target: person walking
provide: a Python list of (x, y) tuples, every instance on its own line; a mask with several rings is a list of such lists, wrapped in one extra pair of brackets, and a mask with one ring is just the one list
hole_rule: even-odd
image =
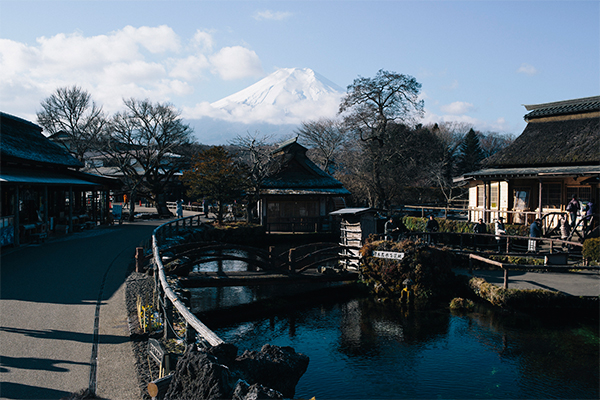
[(390, 217), (386, 222), (384, 226), (385, 238), (386, 241), (393, 241), (395, 232), (397, 231), (397, 229), (392, 217)]
[(571, 228), (575, 228), (576, 226), (576, 221), (578, 213), (580, 208), (580, 204), (575, 193), (574, 195), (573, 193), (572, 198), (566, 207), (566, 211), (568, 212), (570, 216), (570, 220)]

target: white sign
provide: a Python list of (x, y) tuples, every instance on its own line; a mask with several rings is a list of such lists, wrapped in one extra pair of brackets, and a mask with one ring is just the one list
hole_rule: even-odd
[(373, 251), (373, 256), (379, 258), (402, 260), (404, 257), (405, 253), (399, 252), (379, 251)]

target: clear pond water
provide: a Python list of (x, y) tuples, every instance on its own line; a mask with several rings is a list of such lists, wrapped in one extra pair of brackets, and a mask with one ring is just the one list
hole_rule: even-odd
[(442, 399), (453, 398), (480, 399), (599, 398), (599, 348), (597, 322), (579, 323), (510, 315), (485, 307), (464, 315), (456, 315), (447, 310), (429, 311), (407, 311), (397, 307), (378, 303), (368, 299), (355, 299), (339, 302), (291, 309), (243, 322), (210, 327), (223, 339), (244, 349), (257, 350), (266, 343), (281, 346), (289, 346), (310, 357), (309, 366), (296, 388), (296, 398), (337, 399)]
[[(288, 346), (311, 357), (308, 369), (297, 385), (295, 398), (312, 399), (456, 399), (598, 399), (600, 382), (598, 320), (577, 316), (546, 316), (514, 315), (480, 304), (473, 313), (455, 314), (443, 308), (433, 311), (407, 310), (394, 305), (382, 304), (367, 298), (344, 299), (324, 301), (250, 316), (226, 314), (229, 322), (204, 320), (223, 340), (236, 344), (241, 349), (258, 350), (265, 344)], [(192, 304), (195, 311), (225, 308), (304, 289), (284, 285), (273, 287), (193, 288)], [(247, 266), (235, 261), (202, 265), (198, 270), (245, 270)]]

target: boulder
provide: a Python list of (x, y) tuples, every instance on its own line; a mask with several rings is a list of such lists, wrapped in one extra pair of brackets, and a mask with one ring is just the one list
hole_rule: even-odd
[(206, 353), (196, 350), (195, 346), (190, 346), (184, 355), (177, 364), (176, 370), (168, 389), (165, 395), (164, 399), (183, 400), (193, 400), (224, 399), (231, 398), (232, 393), (237, 380), (233, 375), (228, 367), (219, 363), (215, 357)]
[(195, 345), (191, 345), (178, 363), (170, 385), (165, 395), (164, 399), (191, 400), (222, 399), (245, 400), (293, 398), (297, 383), (308, 367), (309, 360), (308, 356), (298, 353), (291, 347), (284, 347), (264, 345), (260, 352), (254, 351), (245, 351), (241, 356), (237, 357), (237, 346), (230, 344), (225, 343), (203, 350), (198, 350)]
[(232, 400), (247, 400), (270, 399), (283, 399), (283, 395), (279, 392), (270, 388), (266, 388), (259, 384), (255, 384), (250, 386), (246, 381), (240, 380), (237, 384), (232, 397)]
[(246, 350), (242, 355), (236, 358), (233, 368), (240, 373), (249, 384), (260, 384), (278, 391), (288, 398), (292, 398), (295, 392), (295, 388), (299, 380), (306, 371), (309, 361), (309, 357), (303, 354), (297, 353), (292, 347), (286, 347), (272, 346), (267, 344), (262, 347), (260, 352)]

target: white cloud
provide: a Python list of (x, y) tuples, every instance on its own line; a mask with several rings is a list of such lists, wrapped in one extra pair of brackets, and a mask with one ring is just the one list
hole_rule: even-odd
[(180, 37), (167, 25), (154, 27), (137, 27), (127, 26), (122, 29), (96, 36), (85, 36), (82, 32), (64, 33), (37, 38), (35, 43), (29, 44), (0, 38), (0, 110), (22, 116), (32, 115), (32, 110), (37, 110), (41, 101), (60, 87), (77, 85), (90, 92), (96, 102), (102, 105), (107, 112), (111, 113), (122, 109), (122, 98), (148, 98), (153, 101), (168, 101), (175, 96), (189, 95), (194, 92), (194, 83), (212, 73), (226, 80), (262, 75), (261, 61), (256, 53), (242, 46), (228, 47), (215, 50), (215, 42), (210, 32), (199, 30), (187, 40), (188, 46), (182, 46)]
[(253, 18), (257, 20), (283, 20), (288, 18), (293, 14), (289, 12), (275, 12), (270, 10), (266, 10), (264, 11), (259, 11), (254, 14)]
[(524, 63), (518, 68), (517, 73), (520, 73), (525, 74), (531, 76), (535, 75), (538, 73), (537, 69), (533, 66), (529, 64), (525, 63)]
[(262, 66), (259, 58), (255, 52), (246, 48), (239, 46), (227, 47), (222, 49), (217, 53), (211, 56), (209, 59), (213, 68), (213, 72), (217, 73), (225, 80), (232, 80), (255, 76), (259, 76), (263, 74)]
[(203, 51), (209, 52), (213, 50), (214, 44), (214, 40), (211, 33), (199, 30), (197, 30), (192, 40), (192, 44), (196, 47)]
[(465, 102), (458, 101), (445, 105), (440, 106), (440, 109), (445, 113), (454, 115), (458, 115), (465, 114), (470, 111), (474, 108), (473, 104)]
[(186, 58), (172, 60), (172, 67), (168, 75), (175, 78), (179, 78), (192, 81), (197, 79), (202, 75), (203, 71), (209, 68), (210, 64), (206, 56), (202, 54), (197, 55), (191, 55)]

